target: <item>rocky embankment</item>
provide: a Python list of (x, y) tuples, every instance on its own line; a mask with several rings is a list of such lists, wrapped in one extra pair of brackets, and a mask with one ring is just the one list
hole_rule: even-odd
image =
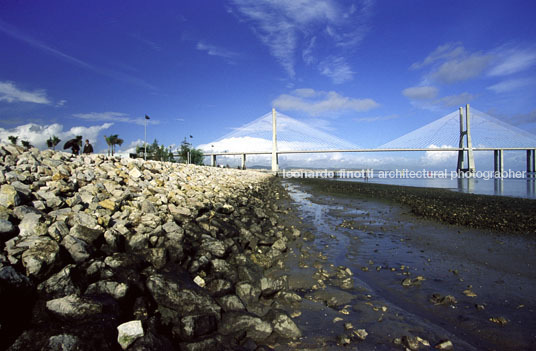
[(263, 345), (274, 345), (300, 337), (300, 331), (284, 309), (295, 298), (284, 276), (274, 280), (263, 275), (264, 269), (282, 264), (281, 255), (286, 249), (288, 240), (301, 235), (297, 229), (283, 226), (278, 216), (286, 211), (278, 207), (277, 199), (284, 191), (272, 176), (254, 172), (105, 157), (101, 155), (75, 157), (61, 152), (27, 150), (11, 145), (0, 145), (0, 350), (188, 350), (253, 349)]

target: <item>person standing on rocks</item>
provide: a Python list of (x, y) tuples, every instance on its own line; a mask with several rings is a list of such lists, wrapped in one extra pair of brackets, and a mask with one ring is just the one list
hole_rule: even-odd
[(85, 143), (83, 150), (83, 154), (89, 155), (89, 154), (93, 153), (93, 148), (91, 144), (90, 145), (88, 138), (87, 140), (86, 138)]

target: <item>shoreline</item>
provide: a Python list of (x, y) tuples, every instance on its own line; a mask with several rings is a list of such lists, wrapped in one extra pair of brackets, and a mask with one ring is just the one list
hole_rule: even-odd
[(447, 189), (415, 187), (383, 184), (317, 179), (289, 179), (288, 181), (313, 187), (317, 191), (327, 195), (331, 194), (340, 196), (365, 198), (408, 206), (413, 214), (425, 218), (439, 221), (443, 223), (460, 225), (474, 228), (495, 230), (503, 232), (512, 232), (528, 234), (536, 234), (536, 223), (533, 219), (536, 212), (536, 200), (488, 195), (471, 194), (456, 192)]

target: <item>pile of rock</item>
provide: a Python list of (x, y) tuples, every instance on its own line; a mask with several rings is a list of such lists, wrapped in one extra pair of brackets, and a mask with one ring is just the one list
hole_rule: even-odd
[(262, 173), (148, 161), (113, 158), (97, 155), (75, 157), (62, 152), (27, 150), (11, 145), (0, 145), (0, 349), (21, 350), (98, 350), (114, 349), (143, 350), (175, 350), (248, 349), (300, 337), (300, 331), (283, 308), (300, 297), (289, 291), (285, 276), (270, 278), (264, 276), (264, 269), (278, 265), (290, 239), (300, 234), (298, 230), (282, 226), (278, 216), (283, 211), (275, 203), (283, 190), (273, 177)]

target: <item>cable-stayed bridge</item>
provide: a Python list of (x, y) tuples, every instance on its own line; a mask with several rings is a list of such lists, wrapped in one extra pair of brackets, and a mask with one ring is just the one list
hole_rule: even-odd
[(201, 146), (206, 156), (211, 157), (211, 164), (216, 166), (217, 156), (241, 156), (241, 167), (245, 168), (247, 155), (271, 155), (272, 163), (272, 171), (279, 171), (279, 155), (384, 152), (458, 152), (458, 158), (456, 166), (457, 171), (475, 172), (474, 152), (485, 151), (494, 151), (494, 171), (503, 173), (504, 167), (504, 151), (515, 150), (525, 150), (527, 171), (532, 175), (535, 171), (536, 135), (530, 133), (492, 117), (467, 105), (465, 109), (461, 108), (422, 127), (375, 148), (364, 148), (320, 130), (276, 111), (275, 110), (235, 130), (212, 143)]

